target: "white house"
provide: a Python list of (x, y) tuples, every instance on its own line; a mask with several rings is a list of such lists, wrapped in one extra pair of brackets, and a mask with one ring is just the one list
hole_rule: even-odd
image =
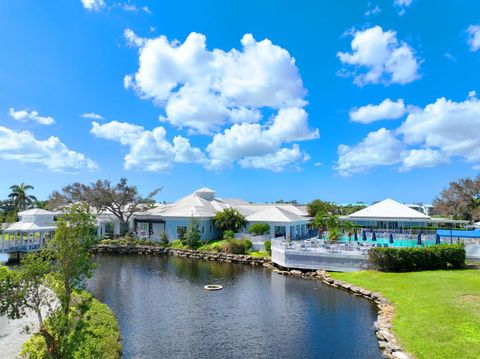
[(158, 240), (162, 232), (165, 232), (170, 240), (178, 239), (179, 232), (186, 230), (194, 217), (198, 222), (202, 240), (218, 239), (220, 233), (213, 223), (213, 218), (216, 213), (227, 208), (235, 208), (247, 219), (247, 228), (254, 223), (266, 223), (270, 225), (270, 237), (285, 236), (295, 239), (307, 234), (307, 226), (310, 220), (304, 207), (287, 204), (253, 204), (238, 199), (218, 198), (214, 190), (207, 188), (201, 188), (171, 204), (160, 205), (153, 209), (134, 215), (133, 228), (138, 237)]

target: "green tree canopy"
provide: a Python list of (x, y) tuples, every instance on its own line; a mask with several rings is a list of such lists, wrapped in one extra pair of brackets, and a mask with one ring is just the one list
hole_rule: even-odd
[(10, 188), (11, 192), (8, 197), (14, 204), (16, 209), (21, 211), (31, 206), (37, 199), (35, 196), (27, 194), (28, 190), (33, 190), (34, 188), (33, 186), (25, 184), (26, 183), (22, 183), (18, 185), (12, 185)]
[(247, 222), (245, 218), (238, 210), (231, 208), (227, 208), (222, 211), (217, 212), (213, 219), (215, 226), (222, 231), (230, 230), (236, 232), (237, 232), (244, 228)]
[(141, 196), (136, 186), (129, 185), (127, 178), (121, 178), (118, 184), (112, 185), (110, 181), (106, 180), (99, 180), (88, 185), (77, 182), (63, 187), (61, 191), (55, 191), (50, 195), (49, 204), (50, 209), (62, 208), (68, 205), (80, 202), (88, 204), (90, 207), (95, 208), (98, 213), (102, 213), (106, 211), (110, 212), (120, 221), (122, 232), (126, 231), (128, 227), (128, 223), (133, 214), (152, 208), (155, 204), (154, 198), (162, 188), (157, 188), (145, 197)]
[(248, 233), (255, 235), (263, 235), (269, 233), (270, 229), (270, 226), (266, 223), (255, 223), (250, 226), (248, 230)]
[(451, 182), (447, 188), (443, 189), (439, 195), (433, 200), (434, 212), (443, 216), (458, 219), (476, 221), (480, 221), (480, 175), (478, 175), (475, 179), (467, 178), (462, 178), (456, 181)]

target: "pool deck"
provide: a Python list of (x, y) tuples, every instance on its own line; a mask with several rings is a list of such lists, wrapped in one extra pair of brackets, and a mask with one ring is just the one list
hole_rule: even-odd
[(299, 242), (288, 244), (280, 240), (272, 240), (272, 262), (282, 267), (292, 269), (322, 270), (344, 272), (350, 272), (365, 269), (370, 269), (371, 265), (368, 261), (367, 246), (359, 246), (355, 243), (334, 245), (330, 246), (313, 246)]

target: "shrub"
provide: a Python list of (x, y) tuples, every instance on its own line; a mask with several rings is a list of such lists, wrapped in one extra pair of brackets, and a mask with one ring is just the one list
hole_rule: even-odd
[(160, 244), (163, 246), (167, 247), (169, 244), (169, 240), (168, 236), (166, 232), (162, 232), (160, 235)]
[(267, 241), (264, 241), (265, 250), (271, 255), (271, 241), (269, 240), (265, 240)]
[(230, 239), (225, 241), (222, 245), (222, 251), (227, 253), (236, 254), (244, 254), (246, 253), (246, 249), (245, 242), (241, 240)]
[(252, 224), (248, 230), (248, 233), (255, 235), (262, 235), (267, 234), (270, 230), (270, 226), (266, 223), (254, 223), (256, 224)]
[[(104, 304), (94, 298), (86, 292), (75, 292), (74, 301), (79, 303), (76, 308), (72, 308), (71, 315), (81, 315), (81, 324), (77, 325), (69, 339), (71, 351), (69, 355), (72, 359), (90, 358), (107, 359), (116, 359), (120, 358), (121, 352), (120, 332), (118, 326), (117, 321), (112, 311)], [(24, 343), (20, 354), (23, 358), (48, 359), (54, 358), (47, 351), (47, 347), (44, 336), (38, 334), (34, 334)], [(44, 324), (49, 325), (49, 319), (47, 319)]]
[(378, 270), (386, 272), (399, 272), (443, 269), (456, 268), (462, 268), (465, 263), (466, 256), (463, 244), (443, 244), (425, 247), (403, 248), (386, 248), (376, 247), (369, 250), (369, 261), (375, 265)]
[(243, 240), (245, 247), (246, 251), (249, 251), (253, 246), (253, 245), (252, 241), (245, 237), (241, 240)]
[(223, 239), (225, 240), (234, 239), (235, 234), (234, 231), (230, 230), (225, 230), (223, 234)]
[(244, 228), (247, 222), (244, 216), (237, 210), (233, 208), (225, 208), (224, 210), (217, 212), (213, 219), (215, 226), (219, 229), (223, 231), (231, 230), (232, 231), (237, 232), (243, 228)]

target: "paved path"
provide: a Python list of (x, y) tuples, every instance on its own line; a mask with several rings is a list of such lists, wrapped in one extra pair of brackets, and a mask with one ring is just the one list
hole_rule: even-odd
[(35, 330), (38, 326), (36, 316), (32, 311), (30, 314), (25, 317), (17, 320), (10, 320), (6, 317), (0, 316), (0, 357), (4, 359), (16, 359), (21, 350), (23, 343), (29, 339), (30, 335), (24, 331), (26, 326), (33, 326)]

